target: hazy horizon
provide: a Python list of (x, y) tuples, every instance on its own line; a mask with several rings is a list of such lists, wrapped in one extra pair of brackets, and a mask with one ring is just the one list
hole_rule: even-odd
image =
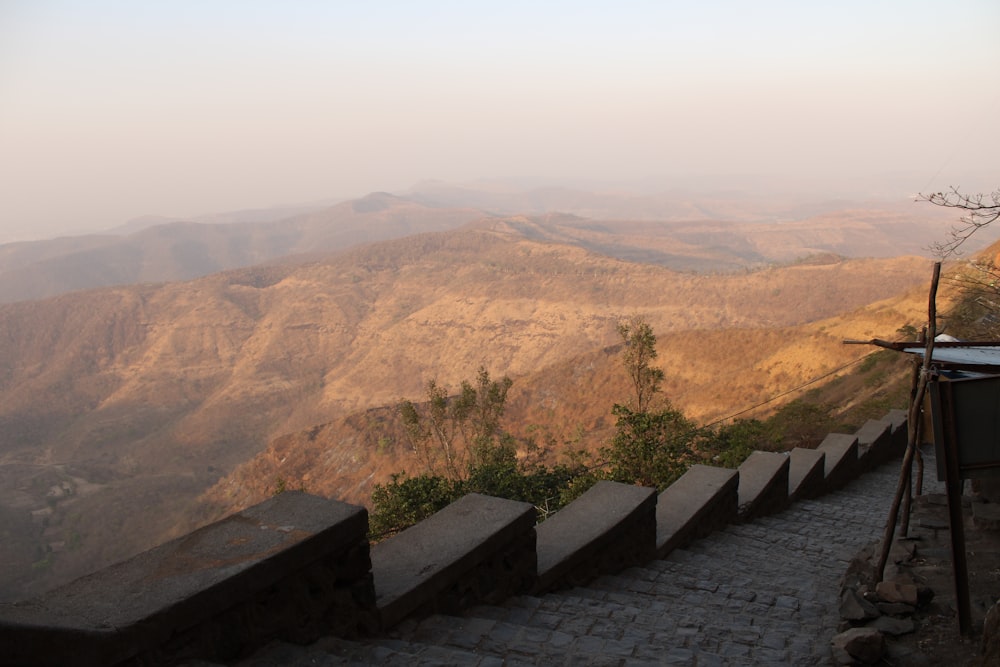
[(306, 3), (160, 3), (0, 1), (0, 243), (108, 229), (145, 215), (192, 217), (227, 211), (361, 196), (372, 191), (403, 192), (425, 180), (632, 188), (658, 192), (676, 187), (726, 188), (742, 181), (830, 196), (904, 196), (956, 186), (978, 192), (1000, 186), (1000, 140), (994, 128), (1000, 109), (995, 67), (1000, 60), (1000, 5), (992, 0), (962, 0), (955, 3), (851, 2), (822, 7), (793, 2), (619, 3)]

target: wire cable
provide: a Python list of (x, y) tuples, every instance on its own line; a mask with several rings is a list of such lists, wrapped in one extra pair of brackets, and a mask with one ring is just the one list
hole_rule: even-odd
[(750, 407), (744, 409), (725, 417), (720, 418), (703, 426), (708, 428), (757, 409), (795, 392), (799, 391), (807, 387), (842, 371), (866, 359), (878, 351), (874, 351), (821, 375), (807, 381), (797, 386), (782, 392)]

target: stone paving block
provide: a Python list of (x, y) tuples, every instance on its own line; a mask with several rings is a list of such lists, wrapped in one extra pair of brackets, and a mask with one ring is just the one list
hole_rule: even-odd
[(712, 653), (703, 652), (699, 652), (697, 656), (697, 663), (698, 667), (722, 667), (726, 665), (732, 666), (736, 663), (724, 660), (720, 655)]
[(790, 653), (786, 650), (779, 650), (767, 648), (762, 648), (753, 652), (754, 661), (758, 664), (763, 665), (784, 665), (789, 663)]

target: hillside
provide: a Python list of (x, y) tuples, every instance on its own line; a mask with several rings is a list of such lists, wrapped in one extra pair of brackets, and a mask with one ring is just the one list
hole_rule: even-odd
[[(106, 289), (0, 306), (0, 521), (12, 538), (3, 543), (6, 583), (35, 581), (27, 589), (60, 581), (147, 547), (186, 528), (198, 495), (281, 436), (418, 396), (431, 376), (453, 387), (482, 364), (543, 392), (545, 374), (615, 343), (614, 325), (624, 314), (643, 313), (660, 337), (670, 381), (666, 391), (685, 409), (701, 419), (724, 413), (743, 395), (758, 396), (844, 360), (838, 338), (885, 334), (916, 318), (890, 304), (866, 327), (829, 324), (826, 335), (806, 340), (796, 328), (892, 297), (927, 281), (928, 263), (918, 258), (837, 260), (725, 275), (681, 274), (656, 265), (630, 263), (576, 246), (527, 238), (524, 229), (542, 223), (523, 218), (487, 221), (455, 231), (420, 235), (361, 247), (299, 265), (290, 263), (229, 271), (188, 282)], [(575, 386), (587, 401), (565, 398), (566, 404), (607, 406), (620, 396), (611, 380), (596, 376)], [(524, 397), (536, 412), (524, 411), (531, 423), (590, 424), (592, 418)], [(745, 393), (721, 393), (717, 377), (743, 358), (754, 361), (733, 385)], [(705, 352), (730, 366), (705, 363)], [(355, 457), (345, 449), (331, 456)]]
[[(917, 290), (835, 317), (783, 329), (755, 328), (682, 331), (659, 337), (659, 366), (665, 370), (664, 394), (688, 415), (706, 424), (739, 412), (744, 416), (765, 416), (786, 401), (804, 396), (806, 388), (749, 412), (743, 412), (812, 379), (833, 373), (821, 382), (808, 387), (812, 400), (838, 406), (835, 418), (848, 429), (887, 412), (890, 400), (900, 400), (908, 378), (904, 356), (843, 344), (845, 338), (893, 334), (900, 322), (918, 322), (925, 297)], [(281, 485), (368, 505), (372, 487), (400, 471), (420, 472), (420, 463), (407, 448), (405, 436), (393, 405), (369, 409), (272, 440), (266, 449), (203, 494), (196, 516), (200, 522), (218, 518), (266, 499)], [(516, 378), (508, 400), (504, 424), (516, 437), (533, 437), (541, 444), (550, 437), (556, 446), (546, 457), (550, 464), (564, 459), (567, 450), (595, 451), (607, 443), (613, 431), (612, 403), (625, 401), (631, 392), (620, 362), (621, 345), (593, 349)], [(854, 363), (875, 354), (869, 365)]]

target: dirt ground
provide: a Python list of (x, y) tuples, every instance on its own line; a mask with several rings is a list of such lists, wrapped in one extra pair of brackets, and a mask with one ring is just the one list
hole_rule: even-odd
[[(885, 579), (907, 574), (920, 586), (926, 586), (933, 591), (933, 599), (919, 608), (914, 618), (917, 628), (914, 633), (887, 639), (887, 653), (881, 664), (920, 667), (936, 667), (941, 665), (986, 667), (982, 654), (982, 635), (983, 621), (989, 608), (1000, 599), (1000, 524), (981, 517), (978, 521), (973, 516), (972, 497), (964, 497), (965, 535), (968, 564), (971, 622), (972, 632), (968, 637), (960, 634), (946, 497), (935, 493), (916, 498), (911, 515), (909, 532), (907, 538), (897, 538), (892, 558), (886, 569)], [(994, 505), (976, 513), (991, 515), (1000, 505)], [(875, 559), (880, 549), (875, 544)]]

